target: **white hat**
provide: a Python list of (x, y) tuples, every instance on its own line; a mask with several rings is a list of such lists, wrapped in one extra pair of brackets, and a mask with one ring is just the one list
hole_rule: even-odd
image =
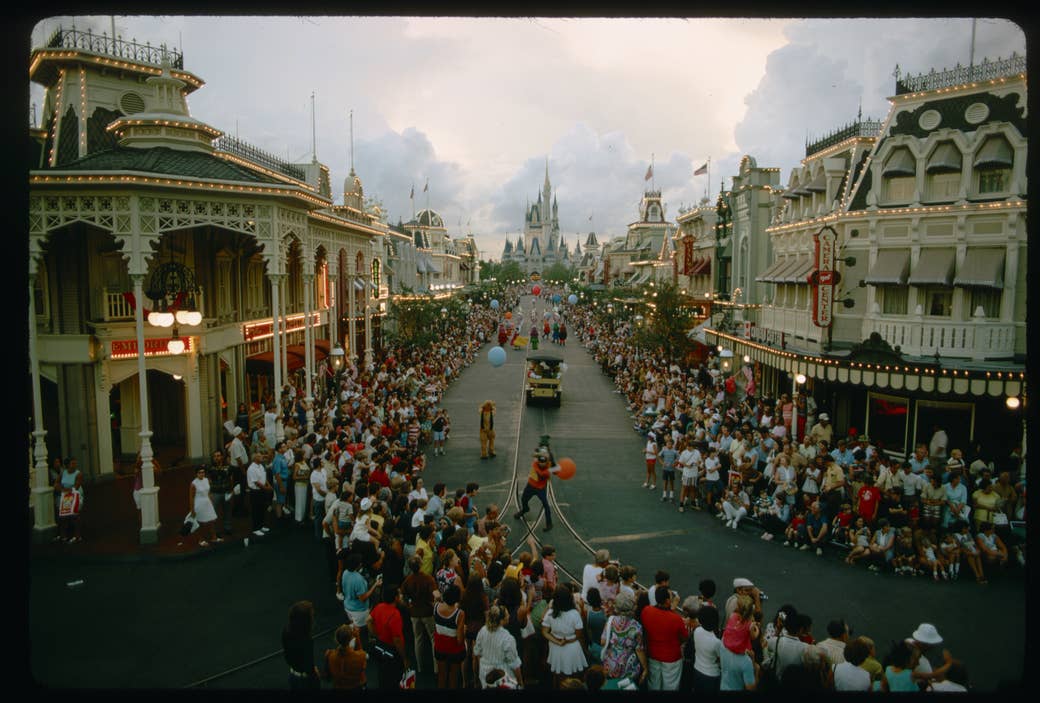
[(733, 589), (744, 587), (753, 587), (754, 585), (749, 579), (741, 577), (733, 579)]
[(939, 645), (943, 640), (934, 625), (927, 623), (921, 623), (916, 630), (912, 633), (911, 637), (918, 642), (930, 645)]
[(234, 421), (228, 420), (222, 425), (228, 433), (233, 435), (235, 434), (234, 430), (235, 426)]
[(367, 497), (362, 499), (360, 506), (361, 511), (365, 511), (370, 510), (372, 506), (372, 502), (370, 498)]
[(824, 421), (829, 421), (829, 415), (826, 413), (821, 413), (819, 416), (819, 420)]
[(243, 429), (237, 425), (232, 429), (231, 434), (236, 437), (241, 434), (243, 433)]

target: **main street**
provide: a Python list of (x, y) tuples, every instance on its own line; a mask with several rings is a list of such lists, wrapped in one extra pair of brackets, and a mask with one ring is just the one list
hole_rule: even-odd
[[(524, 353), (509, 349), (506, 364), (496, 369), (486, 361), (486, 345), (476, 363), (462, 372), (443, 398), (453, 422), (445, 456), (429, 457), (427, 487), (442, 481), (452, 490), (474, 480), (482, 486), (476, 501), (481, 511), (492, 501), (504, 508), (514, 548), (524, 545), (525, 523), (511, 519), (540, 435), (549, 433), (556, 457), (573, 457), (578, 469), (571, 481), (553, 480), (554, 530), (544, 534), (539, 523), (532, 534), (557, 548), (559, 565), (579, 576), (591, 548), (609, 548), (612, 557), (638, 568), (640, 584), (649, 585), (657, 568), (672, 574), (672, 588), (685, 595), (695, 592), (699, 579), (713, 578), (719, 586), (717, 601), (725, 600), (733, 577), (748, 577), (767, 593), (766, 616), (771, 618), (781, 604), (790, 603), (812, 615), (816, 637), (823, 639), (827, 621), (843, 616), (858, 634), (872, 636), (882, 656), (892, 640), (909, 635), (920, 621), (935, 624), (949, 649), (967, 665), (974, 686), (991, 691), (1002, 682), (1019, 682), (1025, 674), (1024, 581), (1017, 575), (980, 587), (969, 579), (953, 583), (880, 575), (845, 565), (833, 549), (820, 557), (762, 541), (751, 526), (728, 530), (708, 512), (678, 513), (674, 505), (660, 503), (660, 492), (643, 489), (642, 438), (632, 430), (627, 407), (572, 330), (566, 348), (543, 342), (542, 350), (565, 358), (563, 403), (559, 409), (523, 406)], [(31, 674), (40, 684), (66, 687), (182, 687), (193, 683), (222, 688), (285, 688), (279, 636), (291, 603), (310, 598), (317, 609), (315, 650), (318, 655), (333, 642), (328, 632), (342, 621), (342, 605), (334, 598), (319, 545), (306, 530), (290, 529), (246, 546), (227, 545), (188, 559), (122, 563), (48, 559), (32, 562), (29, 605)], [(479, 460), (478, 407), (487, 398), (496, 402), (497, 458)], [(532, 325), (529, 297), (523, 301), (525, 331)], [(544, 307), (539, 305), (532, 316), (541, 321)], [(528, 518), (533, 520), (540, 512), (536, 501)], [(424, 676), (419, 687), (432, 685)]]

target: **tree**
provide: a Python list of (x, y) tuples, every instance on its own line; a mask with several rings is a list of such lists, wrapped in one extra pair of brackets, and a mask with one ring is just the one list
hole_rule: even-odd
[(636, 327), (633, 337), (638, 346), (664, 354), (668, 358), (675, 360), (684, 358), (692, 347), (692, 343), (687, 336), (692, 316), (691, 312), (686, 306), (677, 286), (671, 283), (658, 283), (644, 289), (644, 302), (639, 306), (642, 319)]
[(561, 262), (556, 262), (541, 274), (544, 281), (558, 283), (571, 282), (575, 277), (574, 270)]

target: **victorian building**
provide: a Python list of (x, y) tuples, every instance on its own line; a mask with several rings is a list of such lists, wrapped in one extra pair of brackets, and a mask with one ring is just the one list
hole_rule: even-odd
[(352, 171), (345, 185), (343, 206), (334, 206), (327, 167), (315, 159), (302, 165), (284, 162), (191, 117), (186, 100), (204, 81), (185, 69), (179, 52), (61, 29), (31, 55), (29, 78), (47, 89), (41, 124), (30, 133), (34, 162), (29, 174), (29, 350), (34, 426), (33, 509), (37, 537), (54, 529), (53, 503), (47, 468), (49, 457), (74, 455), (89, 481), (112, 474), (117, 462), (140, 453), (143, 462), (142, 541), (155, 541), (158, 528), (158, 490), (153, 479), (152, 458), (158, 451), (173, 460), (200, 461), (225, 444), (225, 422), (233, 421), (240, 403), (256, 415), (267, 398), (278, 403), (283, 385), (298, 370), (299, 391), (309, 397), (317, 364), (338, 347), (358, 363), (370, 362), (378, 340), (379, 303), (387, 290), (381, 274), (385, 227), (363, 210), (361, 182)]
[(882, 123), (860, 120), (807, 147), (806, 159), (793, 171), (768, 235), (772, 241), (773, 263), (757, 277), (767, 288), (762, 309), (744, 311), (747, 325), (709, 330), (708, 339), (749, 358), (763, 376), (761, 388), (770, 394), (789, 389), (792, 377), (803, 374), (810, 392), (838, 426), (859, 428), (894, 455), (909, 454), (916, 443), (927, 442), (937, 424), (962, 448), (980, 440), (999, 461), (1024, 437), (1026, 322), (1027, 85), (1025, 58), (1015, 58), (916, 76), (898, 77), (888, 116)]

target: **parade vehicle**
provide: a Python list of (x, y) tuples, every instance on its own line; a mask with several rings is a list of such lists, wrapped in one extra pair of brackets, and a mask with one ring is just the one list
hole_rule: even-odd
[(562, 358), (546, 354), (536, 354), (527, 357), (527, 368), (525, 384), (526, 401), (528, 405), (538, 402), (544, 402), (559, 407), (562, 399)]

